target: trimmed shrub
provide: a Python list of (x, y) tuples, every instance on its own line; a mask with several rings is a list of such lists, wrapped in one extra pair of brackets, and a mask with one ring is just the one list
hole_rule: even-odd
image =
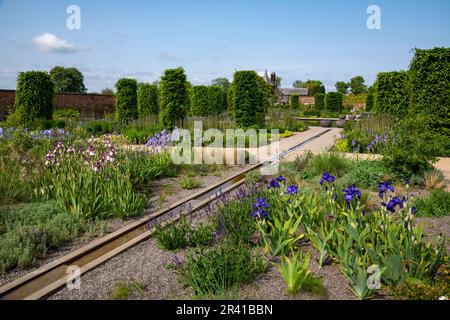
[(234, 90), (234, 86), (235, 85), (231, 84), (227, 93), (227, 110), (228, 112), (232, 112), (234, 108), (233, 107), (233, 102)]
[(330, 92), (326, 94), (326, 107), (328, 111), (332, 111), (341, 112), (342, 110), (342, 106), (343, 98), (342, 94), (335, 92)]
[(367, 111), (371, 111), (373, 109), (374, 105), (374, 90), (372, 87), (368, 89), (368, 93), (366, 99), (366, 106), (365, 110)]
[(207, 116), (212, 113), (209, 93), (210, 93), (208, 86), (201, 85), (199, 86), (193, 86), (191, 92), (190, 99), (191, 107), (191, 111), (192, 115), (197, 116)]
[(291, 108), (297, 110), (300, 108), (299, 97), (299, 95), (292, 95), (290, 98), (290, 100)]
[(320, 111), (325, 109), (325, 94), (321, 93), (318, 93), (314, 96), (315, 100), (314, 110)]
[(382, 72), (377, 75), (377, 79), (374, 85), (374, 96), (373, 94), (374, 101), (373, 110), (376, 115), (386, 114), (391, 115), (397, 118), (403, 118), (408, 112), (408, 106), (409, 106), (407, 85), (408, 77), (406, 71)]
[(186, 115), (189, 104), (188, 105), (187, 85), (186, 76), (183, 68), (179, 67), (179, 68), (165, 70), (164, 74), (161, 79), (160, 103), (161, 110), (160, 111), (160, 119), (162, 126), (169, 128), (169, 129), (175, 126), (178, 121), (183, 121)]
[(137, 101), (137, 84), (136, 80), (132, 79), (123, 78), (118, 80), (115, 86), (116, 88), (116, 115), (118, 120), (126, 123), (130, 121), (138, 118)]
[(152, 85), (147, 83), (139, 83), (138, 86), (137, 96), (138, 102), (138, 113), (140, 118), (144, 117), (150, 114), (158, 114), (158, 89), (156, 85)]
[(226, 94), (223, 88), (219, 86), (215, 85), (209, 87), (209, 94), (210, 106), (211, 114), (216, 114), (216, 115), (220, 114), (226, 110)]
[(411, 97), (411, 112), (414, 117), (418, 113), (424, 113), (430, 115), (430, 125), (433, 129), (446, 136), (450, 136), (450, 48), (436, 48), (428, 50), (422, 50), (416, 49), (414, 56), (410, 65)]
[(256, 125), (262, 125), (264, 118), (264, 102), (263, 104), (264, 94), (260, 86), (257, 73), (254, 71), (238, 71), (234, 73), (233, 90), (234, 91), (233, 98), (233, 114), (238, 127), (248, 127)]
[(53, 107), (54, 85), (48, 73), (40, 71), (32, 71), (28, 72), (20, 72), (17, 81), (17, 87), (15, 99), (15, 109), (18, 114), (20, 124), (25, 127), (29, 127), (36, 119), (52, 119), (53, 111)]

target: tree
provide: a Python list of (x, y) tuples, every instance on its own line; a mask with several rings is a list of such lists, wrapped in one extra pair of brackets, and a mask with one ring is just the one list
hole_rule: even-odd
[(356, 76), (351, 79), (349, 83), (349, 87), (351, 88), (351, 92), (354, 94), (358, 94), (367, 92), (367, 86), (365, 85), (365, 81), (363, 77), (361, 76)]
[(68, 68), (57, 66), (50, 70), (50, 76), (55, 86), (55, 92), (66, 92), (81, 93), (85, 93), (87, 90), (84, 84), (84, 77), (78, 69), (74, 68)]
[(101, 93), (101, 94), (108, 95), (114, 95), (114, 93), (113, 89), (109, 88), (106, 88), (102, 90)]
[(293, 87), (296, 88), (305, 88), (307, 87), (307, 83), (306, 81), (296, 80), (295, 82), (294, 80)]
[(179, 121), (183, 121), (186, 115), (188, 108), (188, 96), (187, 94), (189, 85), (188, 85), (186, 76), (183, 67), (177, 67), (179, 68), (165, 70), (164, 74), (161, 78), (160, 87), (160, 121), (163, 126), (169, 129), (173, 128)]
[(223, 88), (225, 92), (229, 92), (228, 91), (230, 85), (230, 81), (226, 78), (217, 78), (212, 80), (212, 85), (216, 85), (219, 86)]
[(258, 74), (254, 71), (238, 71), (234, 73), (233, 88), (233, 112), (236, 123), (239, 127), (249, 127), (255, 125), (262, 125), (264, 118), (264, 94), (261, 88)]
[(368, 93), (366, 99), (366, 105), (365, 110), (368, 111), (372, 111), (372, 110), (374, 106), (374, 91), (373, 87), (371, 87), (368, 89)]
[(291, 109), (296, 110), (298, 110), (300, 107), (299, 95), (292, 95), (290, 98), (290, 103)]
[(197, 116), (207, 116), (212, 113), (209, 93), (209, 87), (204, 85), (197, 86), (193, 86), (190, 97), (191, 107), (191, 111), (192, 115)]
[(341, 112), (342, 110), (343, 101), (343, 97), (341, 93), (334, 92), (330, 92), (326, 94), (326, 107), (328, 111), (337, 112)]
[(348, 91), (349, 85), (345, 82), (341, 81), (337, 81), (335, 85), (337, 92), (338, 92), (345, 95), (346, 93), (347, 95)]
[(17, 88), (15, 98), (15, 109), (19, 117), (21, 125), (24, 127), (29, 127), (35, 119), (52, 119), (53, 111), (53, 107), (54, 85), (48, 73), (39, 71), (32, 71), (28, 72), (23, 72), (19, 73), (17, 81)]
[(373, 97), (374, 101), (373, 108), (373, 113), (379, 115), (384, 114), (388, 114), (398, 119), (400, 119), (407, 115), (409, 107), (408, 86), (408, 76), (406, 71), (396, 71), (392, 72), (383, 72), (379, 73), (373, 87), (374, 87), (374, 92)]
[(139, 83), (138, 86), (137, 96), (138, 98), (138, 110), (139, 118), (145, 117), (150, 114), (158, 114), (158, 88), (154, 85), (146, 83)]
[(314, 108), (314, 110), (316, 110), (320, 111), (325, 110), (325, 94), (323, 93), (317, 93), (314, 97), (315, 101)]
[(131, 120), (138, 119), (137, 98), (137, 81), (133, 79), (122, 78), (118, 80), (115, 86), (116, 88), (116, 113), (118, 120), (127, 123)]

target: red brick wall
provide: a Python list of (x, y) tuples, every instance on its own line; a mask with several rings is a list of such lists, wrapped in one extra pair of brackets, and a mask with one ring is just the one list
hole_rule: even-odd
[[(115, 111), (115, 97), (112, 95), (90, 94), (64, 93), (56, 93), (54, 99), (54, 105), (55, 109), (74, 109), (79, 111), (82, 118), (103, 118), (105, 113), (111, 113)], [(0, 119), (4, 119), (8, 112), (8, 109), (14, 104), (15, 94), (15, 90), (0, 90)]]

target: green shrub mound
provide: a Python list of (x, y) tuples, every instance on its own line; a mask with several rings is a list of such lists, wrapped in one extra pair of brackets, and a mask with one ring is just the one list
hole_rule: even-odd
[(116, 88), (116, 112), (117, 118), (120, 122), (127, 123), (133, 120), (138, 118), (137, 99), (137, 84), (136, 80), (132, 79), (123, 78), (118, 80), (115, 86)]
[(378, 115), (387, 114), (400, 119), (408, 113), (409, 102), (408, 97), (408, 76), (406, 71), (399, 71), (397, 72), (385, 72), (377, 74), (377, 79), (374, 85), (374, 95), (373, 97), (374, 101), (373, 109), (374, 113)]
[(29, 127), (37, 119), (46, 119), (51, 120), (53, 115), (53, 108), (54, 86), (49, 74), (47, 72), (35, 71), (31, 71), (29, 72), (21, 72), (18, 77), (17, 82), (17, 87), (15, 101), (15, 107), (20, 123), (24, 127)]
[(292, 95), (290, 99), (291, 108), (295, 110), (298, 110), (300, 107), (299, 95)]

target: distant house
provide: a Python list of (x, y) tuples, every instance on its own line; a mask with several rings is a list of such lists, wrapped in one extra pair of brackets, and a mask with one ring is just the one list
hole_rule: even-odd
[[(290, 97), (294, 95), (298, 95), (301, 103), (305, 105), (314, 105), (314, 97), (310, 96), (310, 92), (309, 88), (276, 88), (276, 93), (278, 97), (277, 103), (281, 105), (285, 105), (290, 103)], [(265, 70), (264, 79), (270, 85), (274, 86), (274, 82), (276, 78), (275, 73), (272, 73), (270, 79), (268, 75), (267, 70)]]

